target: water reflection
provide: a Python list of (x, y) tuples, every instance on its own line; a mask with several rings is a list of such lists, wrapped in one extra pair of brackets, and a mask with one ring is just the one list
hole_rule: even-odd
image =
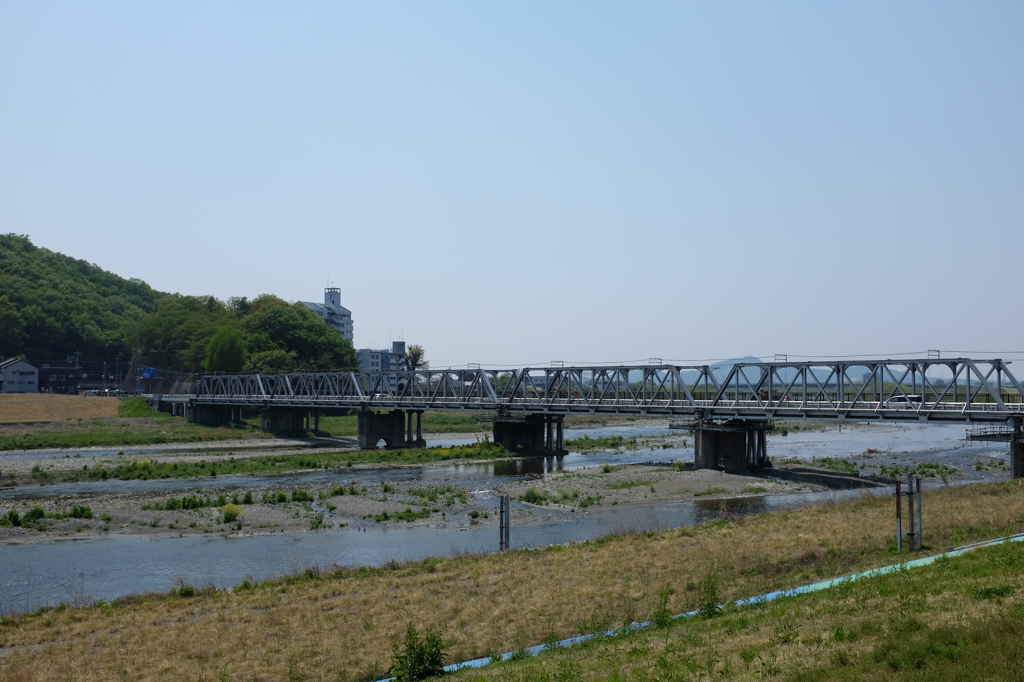
[(769, 507), (767, 503), (767, 496), (748, 497), (714, 500), (694, 500), (695, 508), (711, 512), (716, 511), (723, 515), (729, 514), (744, 515), (749, 515), (763, 513), (769, 511)]
[(563, 471), (565, 455), (546, 457), (526, 458), (497, 461), (493, 463), (492, 472), (494, 476), (512, 476), (539, 475)]

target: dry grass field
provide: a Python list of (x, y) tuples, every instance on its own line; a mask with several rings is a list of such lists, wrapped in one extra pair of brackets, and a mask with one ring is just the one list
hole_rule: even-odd
[(98, 397), (86, 397), (48, 394), (27, 394), (0, 394), (0, 423), (31, 422), (50, 421), (66, 419), (88, 419), (117, 417), (120, 404), (120, 400), (116, 398)]
[[(377, 677), (390, 663), (393, 643), (411, 620), (419, 629), (440, 628), (448, 645), (449, 661), (460, 661), (649, 619), (659, 606), (659, 593), (672, 589), (667, 608), (674, 613), (692, 610), (699, 602), (699, 584), (713, 571), (722, 600), (732, 600), (892, 563), (899, 559), (890, 549), (893, 521), (892, 499), (865, 498), (854, 502), (719, 521), (705, 526), (613, 536), (586, 543), (489, 555), (435, 559), (374, 569), (312, 569), (292, 578), (217, 591), (188, 586), (173, 593), (138, 596), (112, 602), (0, 619), (0, 678), (7, 681), (48, 680), (363, 680)], [(928, 489), (925, 499), (925, 551), (913, 556), (935, 553), (949, 546), (1024, 531), (1024, 490), (1014, 482)]]

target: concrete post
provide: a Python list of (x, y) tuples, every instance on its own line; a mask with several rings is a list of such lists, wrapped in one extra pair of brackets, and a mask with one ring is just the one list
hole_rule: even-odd
[(425, 446), (425, 441), (423, 437), (423, 430), (422, 423), (423, 411), (416, 411), (416, 435), (417, 445), (421, 447)]
[(1013, 430), (1010, 444), (1011, 478), (1024, 478), (1024, 418), (1018, 417), (1012, 418)]

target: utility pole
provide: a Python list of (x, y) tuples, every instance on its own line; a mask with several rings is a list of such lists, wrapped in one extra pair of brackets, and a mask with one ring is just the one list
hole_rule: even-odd
[(107, 363), (105, 360), (103, 363), (103, 389), (105, 393), (107, 386)]

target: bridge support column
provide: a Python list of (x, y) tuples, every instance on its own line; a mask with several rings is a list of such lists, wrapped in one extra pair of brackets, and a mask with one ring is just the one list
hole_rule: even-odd
[(561, 455), (566, 454), (564, 447), (564, 429), (563, 425), (564, 415), (549, 415), (532, 414), (521, 417), (496, 416), (494, 423), (494, 442), (501, 445), (514, 454), (533, 455)]
[(389, 412), (380, 414), (367, 410), (358, 413), (357, 432), (357, 446), (361, 449), (376, 449), (378, 443), (383, 440), (387, 449), (396, 449), (405, 446), (405, 431), (406, 413), (401, 410), (393, 410)]
[(1018, 417), (1012, 418), (1013, 430), (1010, 444), (1011, 478), (1024, 478), (1024, 418)]
[(288, 434), (296, 434), (306, 432), (308, 412), (302, 409), (286, 408), (267, 408), (260, 413), (260, 429), (266, 432)]
[[(425, 447), (425, 441), (422, 434), (422, 411), (406, 410), (407, 430), (407, 436), (405, 444), (406, 447)], [(414, 430), (414, 419), (416, 425)]]
[(231, 413), (230, 408), (218, 405), (183, 405), (184, 411), (184, 415), (189, 422), (201, 425), (210, 426), (217, 426), (227, 424), (231, 421)]
[(694, 469), (715, 469), (722, 468), (728, 473), (742, 473), (752, 469), (765, 468), (770, 466), (766, 446), (766, 431), (771, 425), (765, 422), (749, 422), (737, 420), (723, 424), (716, 424), (700, 421), (695, 425), (695, 450)]

